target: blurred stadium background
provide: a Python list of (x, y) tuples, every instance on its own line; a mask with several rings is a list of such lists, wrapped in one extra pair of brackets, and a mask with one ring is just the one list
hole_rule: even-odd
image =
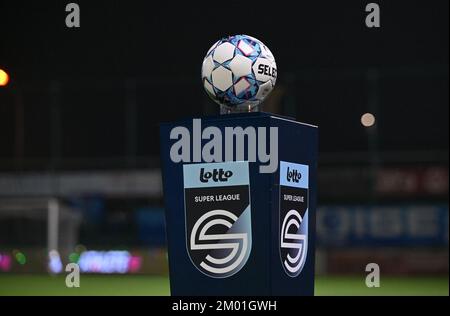
[[(319, 191), (317, 217), (317, 278), (316, 291), (318, 295), (448, 295), (448, 228), (449, 224), (448, 167), (449, 86), (448, 65), (448, 1), (409, 1), (381, 2), (381, 29), (367, 29), (364, 24), (366, 1), (305, 3), (294, 9), (287, 4), (254, 5), (230, 0), (226, 12), (218, 2), (183, 7), (173, 3), (165, 5), (146, 1), (77, 1), (81, 9), (81, 28), (68, 30), (64, 25), (66, 1), (22, 2), (0, 1), (0, 67), (9, 77), (0, 88), (0, 295), (168, 295), (169, 291), (159, 156), (158, 123), (184, 117), (218, 113), (218, 108), (206, 96), (200, 82), (201, 61), (209, 46), (221, 36), (245, 32), (263, 40), (275, 54), (279, 70), (277, 86), (265, 104), (264, 110), (294, 117), (298, 120), (319, 125), (320, 131)], [(78, 262), (82, 272), (80, 289), (66, 289), (64, 266), (70, 262)], [(381, 288), (365, 288), (365, 264), (375, 262), (381, 266)], [(364, 113), (373, 114), (375, 124), (369, 119)]]

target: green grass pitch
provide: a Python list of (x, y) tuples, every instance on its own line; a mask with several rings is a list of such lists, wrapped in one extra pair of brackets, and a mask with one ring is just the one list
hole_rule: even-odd
[[(81, 275), (79, 288), (66, 288), (65, 283), (65, 276), (33, 275), (14, 275), (0, 274), (0, 296), (11, 295), (139, 295), (169, 295), (169, 281), (167, 277), (131, 275), (116, 276), (88, 275)], [(449, 296), (449, 281), (448, 276), (440, 277), (381, 277), (381, 288), (369, 288), (365, 286), (364, 278), (348, 276), (321, 276), (316, 278), (316, 295), (442, 295)]]

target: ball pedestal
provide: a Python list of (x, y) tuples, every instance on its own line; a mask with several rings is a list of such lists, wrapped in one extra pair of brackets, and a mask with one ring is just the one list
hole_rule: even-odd
[(259, 112), (260, 110), (260, 106), (259, 104), (257, 105), (249, 105), (245, 107), (236, 108), (232, 108), (222, 105), (220, 105), (220, 114), (222, 115), (226, 115), (238, 113), (244, 113)]
[[(289, 118), (257, 112), (206, 117), (198, 120), (189, 119), (160, 125), (161, 153), (171, 294), (178, 296), (201, 296), (314, 295), (314, 268), (317, 154), (318, 127), (297, 122)], [(211, 150), (212, 135), (221, 147), (222, 162), (210, 162)], [(229, 154), (230, 146), (229, 131), (235, 131), (232, 159)], [(276, 169), (267, 171), (269, 165), (267, 152)], [(242, 143), (245, 154), (241, 157), (235, 157), (241, 155)], [(244, 143), (237, 139), (243, 135)], [(238, 134), (241, 129), (248, 134)]]

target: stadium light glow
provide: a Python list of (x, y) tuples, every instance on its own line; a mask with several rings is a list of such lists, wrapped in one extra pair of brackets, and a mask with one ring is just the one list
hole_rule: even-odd
[(76, 253), (80, 254), (85, 251), (87, 251), (87, 250), (86, 246), (82, 245), (83, 244), (78, 244), (77, 246), (76, 244), (75, 251)]
[(82, 253), (79, 258), (78, 263), (80, 267), (80, 271), (84, 273), (95, 273), (112, 274), (116, 273), (121, 274), (138, 272), (142, 264), (142, 258), (139, 256), (133, 256), (127, 251), (98, 251), (90, 250)]
[(6, 86), (8, 84), (9, 80), (9, 76), (7, 72), (2, 69), (0, 69), (0, 86)]
[(0, 253), (0, 271), (7, 272), (11, 269), (11, 257), (9, 254), (5, 253)]
[(72, 263), (78, 263), (80, 256), (80, 254), (75, 252), (74, 252), (70, 254), (69, 257), (69, 261)]
[(55, 274), (60, 273), (62, 272), (63, 268), (63, 267), (59, 253), (55, 250), (51, 250), (49, 253), (49, 257), (48, 266), (50, 272)]
[(22, 265), (26, 264), (27, 260), (25, 255), (24, 253), (19, 251), (19, 252), (16, 253), (15, 256), (16, 259), (19, 264)]
[(376, 120), (375, 116), (371, 113), (366, 113), (361, 116), (361, 124), (365, 127), (370, 127), (374, 125), (376, 121)]

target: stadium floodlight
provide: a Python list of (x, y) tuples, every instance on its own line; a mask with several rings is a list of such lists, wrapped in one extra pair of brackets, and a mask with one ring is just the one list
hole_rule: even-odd
[(8, 73), (4, 70), (0, 68), (0, 86), (5, 86), (7, 85), (9, 81), (9, 77)]
[(371, 113), (364, 113), (361, 117), (361, 124), (365, 127), (370, 127), (374, 125), (376, 121), (376, 120), (375, 116)]

